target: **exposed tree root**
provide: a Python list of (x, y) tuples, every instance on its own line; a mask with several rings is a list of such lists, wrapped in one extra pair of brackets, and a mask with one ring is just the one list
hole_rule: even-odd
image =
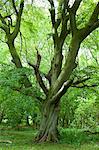
[(42, 135), (43, 134), (39, 134), (35, 140), (37, 143), (50, 142), (56, 142), (54, 143), (58, 142), (58, 138), (57, 134), (56, 134), (53, 132), (49, 133), (46, 133)]

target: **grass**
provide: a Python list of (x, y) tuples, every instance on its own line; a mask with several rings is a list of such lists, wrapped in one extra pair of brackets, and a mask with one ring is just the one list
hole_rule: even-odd
[(22, 129), (19, 131), (12, 129), (10, 129), (3, 127), (0, 130), (0, 140), (9, 140), (13, 142), (11, 143), (1, 143), (0, 141), (0, 150), (99, 150), (98, 135), (93, 135), (86, 133), (81, 130), (73, 129), (69, 129), (61, 130), (60, 133), (61, 133), (60, 142), (58, 143), (49, 143), (37, 144), (33, 143), (33, 138), (35, 137), (36, 131), (35, 131), (31, 128), (26, 128)]
[(78, 129), (72, 128), (73, 129), (67, 128), (69, 129), (65, 129), (61, 130), (60, 135), (61, 135), (60, 140), (61, 143), (65, 143), (77, 145), (80, 145), (84, 143), (92, 143), (96, 142), (97, 143), (99, 139), (99, 134), (91, 134), (91, 132), (85, 132), (85, 130)]

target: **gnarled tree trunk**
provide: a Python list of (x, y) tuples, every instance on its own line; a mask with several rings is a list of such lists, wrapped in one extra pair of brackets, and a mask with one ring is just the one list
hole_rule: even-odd
[(41, 142), (50, 141), (57, 142), (58, 140), (58, 131), (57, 126), (58, 122), (59, 108), (59, 100), (58, 98), (58, 102), (57, 104), (53, 103), (50, 103), (50, 101), (47, 101), (46, 105), (45, 103), (43, 107), (42, 118), (40, 126), (40, 129), (38, 134), (36, 138), (36, 141)]

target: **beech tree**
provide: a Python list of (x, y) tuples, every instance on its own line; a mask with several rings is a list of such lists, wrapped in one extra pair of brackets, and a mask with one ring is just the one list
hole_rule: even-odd
[[(48, 1), (50, 5), (50, 10), (49, 8), (51, 18), (52, 30), (52, 35), (54, 50), (53, 58), (51, 61), (51, 66), (49, 72), (45, 74), (44, 73), (42, 78), (42, 73), (40, 70), (40, 65), (42, 57), (37, 49), (37, 60), (36, 64), (29, 62), (27, 63), (33, 68), (38, 83), (45, 95), (45, 100), (42, 101), (42, 118), (40, 126), (39, 132), (36, 139), (38, 142), (51, 141), (58, 141), (58, 133), (57, 126), (60, 104), (61, 98), (67, 91), (71, 86), (78, 86), (79, 84), (84, 82), (89, 79), (89, 77), (85, 77), (81, 79), (77, 80), (72, 76), (73, 72), (77, 66), (76, 59), (77, 58), (81, 43), (89, 36), (92, 31), (99, 27), (99, 18), (98, 20), (99, 12), (99, 2), (97, 3), (92, 12), (88, 12), (90, 13), (90, 17), (89, 18), (83, 27), (80, 27), (81, 21), (79, 25), (78, 20), (78, 12), (81, 8), (84, 2), (85, 1), (79, 0), (75, 0), (71, 5), (70, 0), (57, 0), (58, 4), (58, 7), (55, 7), (55, 1), (53, 0), (48, 0)], [(11, 9), (10, 13), (5, 14), (5, 10), (4, 9), (0, 10), (0, 28), (5, 32), (6, 36), (6, 44), (7, 44), (12, 57), (12, 61), (18, 69), (19, 68), (23, 68), (23, 65), (21, 60), (17, 52), (15, 45), (15, 40), (18, 35), (20, 31), (20, 27), (22, 15), (24, 7), (24, 0), (16, 1), (13, 0), (9, 1), (1, 2), (5, 5), (6, 5)], [(70, 36), (70, 44), (67, 53), (66, 58), (63, 54), (63, 48), (64, 44), (67, 39), (68, 36)], [(32, 87), (32, 85), (25, 73), (24, 75), (23, 73), (22, 81), (25, 87), (25, 88)], [(44, 78), (45, 78), (49, 85), (47, 87), (43, 79)], [(88, 15), (89, 17), (89, 14), (85, 14)]]

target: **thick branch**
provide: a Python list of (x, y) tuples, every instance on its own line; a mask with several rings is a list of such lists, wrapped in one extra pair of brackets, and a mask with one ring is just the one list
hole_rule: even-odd
[[(7, 43), (9, 48), (9, 50), (11, 54), (12, 58), (12, 62), (14, 63), (17, 68), (23, 68), (20, 58), (18, 54), (14, 45), (13, 41), (12, 41), (9, 39)], [(27, 74), (23, 74), (23, 76), (21, 80), (26, 88), (28, 87), (32, 87), (32, 85), (27, 76), (25, 75)]]
[(69, 80), (65, 82), (60, 89), (56, 94), (56, 95), (53, 96), (51, 100), (51, 103), (58, 101), (56, 100), (62, 97), (66, 92), (67, 90), (71, 85), (73, 81), (74, 80)]
[[(88, 36), (91, 31), (92, 33), (92, 29), (93, 31), (98, 25), (99, 21), (97, 22), (95, 22), (94, 25), (92, 23), (92, 28), (91, 26), (89, 31), (89, 27), (88, 25), (83, 29), (79, 31), (76, 32), (73, 37), (71, 41), (70, 48), (69, 47), (70, 51), (69, 50), (68, 55), (66, 61), (66, 62), (63, 69), (60, 74), (56, 82), (53, 86), (53, 91), (58, 91), (65, 81), (69, 79), (72, 72), (75, 67), (74, 68), (76, 57), (77, 56), (80, 45), (80, 44), (82, 41), (82, 39), (86, 38), (87, 34)], [(76, 12), (79, 6), (81, 1), (80, 0), (78, 1), (76, 0), (73, 6), (72, 7), (73, 11)], [(99, 15), (99, 3), (98, 3), (94, 11), (98, 13)], [(93, 16), (97, 17), (99, 16), (93, 13)], [(76, 3), (77, 5), (77, 6), (75, 5)]]
[(92, 24), (91, 25), (95, 22), (97, 22), (99, 13), (99, 1), (95, 8), (91, 16), (88, 24)]
[(70, 19), (70, 26), (72, 34), (72, 36), (77, 32), (76, 19), (76, 14), (72, 11), (70, 9), (69, 13)]
[(86, 77), (86, 78), (75, 81), (72, 86), (75, 86), (81, 84), (79, 83), (84, 83), (86, 81), (90, 79), (90, 77)]
[(50, 12), (51, 16), (52, 27), (54, 28), (55, 26), (55, 10), (54, 1), (52, 0), (48, 0), (51, 6)]
[(22, 0), (20, 4), (19, 12), (18, 13), (16, 17), (17, 17), (16, 22), (15, 28), (11, 35), (11, 38), (14, 40), (18, 34), (20, 29), (21, 18), (23, 10), (24, 4), (24, 0)]
[[(60, 22), (58, 19), (56, 22), (55, 15), (55, 10), (54, 1), (52, 0), (48, 0), (50, 4), (51, 8), (52, 9), (49, 9), (51, 17), (51, 21), (53, 29), (53, 35), (54, 47), (56, 45), (58, 38), (58, 34), (57, 30), (60, 23)], [(57, 22), (59, 21), (59, 23)]]
[(61, 18), (64, 19), (65, 15), (66, 17), (67, 10), (69, 6), (68, 7), (69, 0), (61, 0), (59, 1), (59, 5), (58, 8), (59, 6), (58, 11), (59, 17), (57, 18)]
[(74, 68), (75, 70), (76, 64), (75, 66), (75, 62), (78, 52), (80, 46), (79, 37), (78, 33), (74, 35), (76, 36), (74, 38), (73, 36), (70, 46), (69, 50), (70, 49), (68, 52), (67, 58), (65, 62), (64, 67), (61, 72), (59, 76), (58, 75), (58, 79), (57, 79), (55, 84), (53, 86), (53, 92), (54, 90), (58, 91), (65, 81), (69, 80), (71, 74), (73, 70)]
[(18, 14), (18, 12), (15, 4), (15, 0), (12, 0), (13, 7), (16, 13), (17, 16)]
[[(62, 22), (62, 27), (65, 19), (66, 21), (65, 17), (66, 18), (67, 9), (69, 0), (60, 0), (58, 6), (57, 19), (56, 21), (55, 28), (58, 28)], [(66, 27), (66, 26), (65, 25), (65, 27)]]
[(65, 16), (64, 20), (62, 22), (62, 26), (61, 30), (60, 37), (59, 36), (61, 43), (61, 45), (63, 45), (65, 40), (67, 36), (70, 32), (70, 30), (67, 30), (67, 23), (69, 19), (69, 15), (68, 15), (66, 16)]
[(87, 85), (88, 84), (85, 84), (81, 85), (72, 85), (72, 87), (79, 88), (83, 88), (87, 87), (88, 88), (95, 87), (99, 86), (97, 84)]
[(69, 15), (70, 19), (70, 24), (72, 35), (72, 36), (77, 32), (76, 19), (76, 12), (78, 9), (82, 0), (75, 0), (75, 1), (72, 7), (70, 8), (68, 8)]
[(99, 13), (99, 1), (95, 8), (90, 18), (88, 23), (87, 23), (85, 27), (80, 30), (79, 31), (79, 32), (81, 36), (81, 41), (82, 41), (94, 30), (99, 27), (99, 21), (98, 17)]
[(74, 82), (73, 83), (71, 86), (72, 87), (80, 88), (89, 87), (95, 87), (99, 85), (95, 84), (89, 85), (84, 83), (90, 79), (90, 77), (86, 77), (86, 78), (78, 80)]
[(72, 7), (71, 6), (71, 10), (75, 15), (76, 13), (76, 12), (78, 9), (82, 1), (83, 0), (75, 0), (75, 1)]

